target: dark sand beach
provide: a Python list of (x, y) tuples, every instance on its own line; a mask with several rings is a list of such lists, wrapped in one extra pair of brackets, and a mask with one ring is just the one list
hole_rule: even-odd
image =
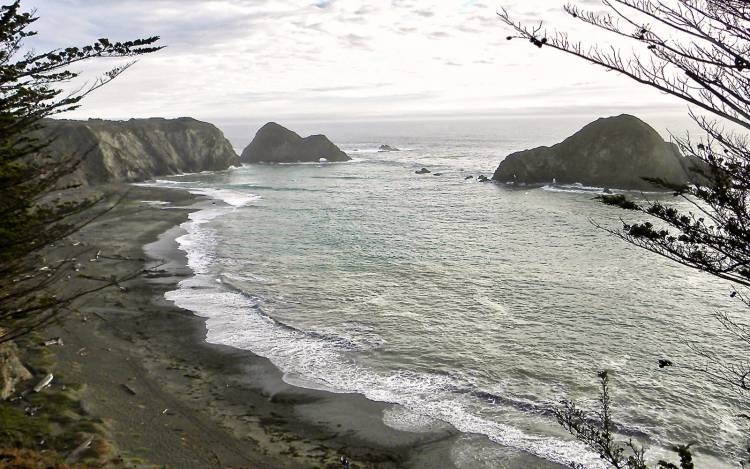
[(338, 394), (295, 387), (285, 383), (280, 372), (267, 360), (246, 351), (206, 343), (204, 320), (164, 299), (164, 294), (191, 273), (174, 239), (185, 232), (179, 227), (191, 211), (216, 202), (183, 191), (142, 187), (116, 186), (113, 192), (129, 191), (122, 204), (71, 239), (104, 256), (131, 259), (118, 262), (82, 262), (82, 270), (90, 274), (118, 275), (147, 266), (150, 273), (85, 299), (78, 307), (78, 312), (48, 333), (61, 335), (66, 345), (54, 348), (55, 372), (64, 374), (66, 381), (85, 384), (81, 402), (86, 412), (104, 420), (116, 448), (127, 465), (190, 468), (221, 467), (341, 467), (339, 456), (346, 455), (356, 467), (451, 467), (450, 446), (461, 434), (447, 425), (429, 433), (410, 433), (389, 428), (382, 421), (382, 411), (388, 404), (372, 402), (359, 395)]

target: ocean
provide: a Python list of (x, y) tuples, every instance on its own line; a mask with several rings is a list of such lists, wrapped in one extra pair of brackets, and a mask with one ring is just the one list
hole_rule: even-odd
[[(679, 364), (702, 366), (689, 343), (731, 356), (735, 346), (713, 318), (715, 311), (743, 314), (740, 302), (730, 298), (731, 286), (629, 245), (592, 224), (617, 227), (626, 213), (594, 201), (598, 188), (568, 187), (517, 188), (475, 181), (479, 173), (489, 177), (503, 157), (513, 151), (556, 143), (591, 120), (579, 117), (328, 123), (306, 123), (289, 127), (302, 134), (325, 133), (354, 159), (350, 163), (253, 165), (220, 172), (177, 176), (158, 180), (157, 185), (178, 187), (215, 198), (216, 206), (193, 213), (179, 242), (194, 273), (166, 297), (207, 319), (207, 341), (245, 349), (267, 358), (284, 373), (285, 382), (304, 387), (361, 394), (370, 399), (394, 404), (383, 413), (383, 422), (395, 428), (421, 433), (448, 423), (467, 435), (451, 454), (455, 467), (512, 467), (508, 454), (527, 453), (560, 465), (576, 461), (586, 467), (603, 467), (599, 458), (559, 428), (550, 410), (564, 398), (572, 399), (585, 408), (593, 408), (598, 391), (597, 370), (610, 370), (614, 418), (622, 438), (646, 439), (650, 461), (669, 456), (672, 444), (696, 442), (701, 467), (732, 467), (745, 434), (737, 417), (739, 396), (680, 368), (658, 369), (657, 359), (668, 358)], [(239, 151), (248, 143), (257, 127), (225, 126), (225, 132)], [(685, 121), (651, 121), (661, 133), (668, 128), (680, 134)], [(397, 146), (400, 152), (377, 152), (381, 143)], [(673, 200), (666, 194), (646, 194), (650, 199)], [(424, 166), (434, 174), (414, 174)]]

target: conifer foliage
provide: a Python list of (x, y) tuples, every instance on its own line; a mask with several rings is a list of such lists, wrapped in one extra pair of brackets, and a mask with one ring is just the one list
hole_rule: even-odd
[(42, 119), (77, 108), (84, 97), (115, 79), (135, 62), (121, 63), (83, 87), (71, 92), (62, 89), (78, 76), (69, 66), (88, 60), (110, 58), (131, 58), (159, 50), (157, 36), (125, 42), (112, 42), (104, 37), (84, 47), (68, 47), (40, 53), (27, 48), (26, 40), (37, 34), (31, 27), (37, 19), (34, 13), (21, 10), (20, 1), (0, 7), (0, 343), (12, 340), (50, 322), (78, 297), (112, 284), (105, 280), (91, 287), (73, 291), (58, 288), (62, 280), (75, 273), (73, 258), (46, 259), (44, 250), (74, 233), (95, 216), (92, 210), (101, 200), (97, 197), (83, 197), (76, 186), (65, 182), (78, 166), (85, 155), (53, 156), (45, 151), (50, 143), (39, 131)]

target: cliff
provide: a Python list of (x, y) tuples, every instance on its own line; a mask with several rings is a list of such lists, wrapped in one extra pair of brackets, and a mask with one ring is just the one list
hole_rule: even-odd
[(591, 186), (625, 189), (652, 190), (657, 188), (642, 178), (660, 178), (673, 183), (685, 183), (691, 179), (690, 168), (694, 163), (682, 156), (675, 145), (664, 141), (654, 129), (636, 117), (624, 114), (619, 116), (598, 119), (563, 141), (551, 147), (540, 147), (511, 154), (498, 166), (492, 179), (502, 182), (517, 182), (530, 184), (556, 182), (562, 184), (580, 183)]
[(240, 159), (244, 163), (283, 163), (306, 162), (317, 162), (323, 158), (330, 162), (349, 161), (350, 157), (323, 135), (314, 135), (303, 138), (296, 133), (274, 122), (268, 122), (258, 131), (252, 141), (243, 151)]
[(83, 183), (96, 184), (114, 181), (138, 181), (166, 175), (207, 170), (223, 170), (240, 162), (231, 145), (219, 129), (210, 124), (190, 118), (167, 119), (159, 118), (131, 119), (127, 121), (110, 121), (95, 119), (83, 121), (49, 119), (44, 121), (40, 132), (43, 138), (52, 138), (52, 143), (47, 151), (53, 155), (80, 155), (83, 162), (72, 179)]

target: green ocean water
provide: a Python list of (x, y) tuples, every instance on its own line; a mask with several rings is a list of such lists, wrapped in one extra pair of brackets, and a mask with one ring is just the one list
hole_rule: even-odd
[[(717, 311), (743, 312), (728, 285), (632, 247), (592, 225), (592, 221), (615, 227), (626, 214), (593, 201), (597, 188), (570, 187), (521, 188), (479, 183), (465, 176), (488, 175), (508, 152), (555, 142), (578, 124), (565, 119), (538, 125), (532, 122), (422, 123), (329, 125), (324, 131), (355, 159), (349, 163), (248, 166), (225, 172), (174, 177), (156, 182), (205, 194), (223, 202), (193, 215), (180, 242), (196, 275), (167, 297), (207, 318), (208, 341), (248, 349), (271, 360), (292, 384), (341, 392), (358, 392), (372, 399), (397, 404), (382, 416), (386, 424), (419, 432), (447, 423), (466, 433), (486, 437), (481, 461), (456, 452), (454, 463), (460, 467), (503, 467), (491, 456), (519, 450), (558, 463), (576, 462), (599, 468), (599, 459), (563, 433), (549, 411), (562, 398), (573, 398), (590, 407), (597, 391), (596, 371), (611, 370), (616, 423), (623, 436), (648, 440), (650, 458), (661, 458), (672, 443), (698, 441), (708, 467), (731, 467), (732, 455), (742, 442), (741, 422), (736, 419), (738, 397), (695, 376), (656, 367), (659, 357), (697, 366), (702, 364), (686, 344), (692, 342), (729, 355), (734, 348), (711, 315)], [(399, 152), (379, 153), (375, 149), (384, 142), (403, 149)], [(423, 166), (442, 176), (414, 174)]]

